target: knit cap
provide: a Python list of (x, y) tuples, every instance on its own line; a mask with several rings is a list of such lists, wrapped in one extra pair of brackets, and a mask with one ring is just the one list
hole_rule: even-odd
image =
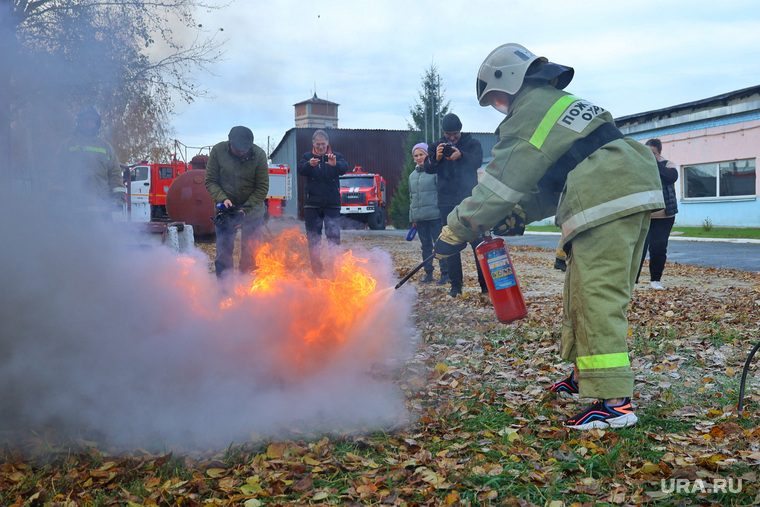
[(445, 132), (460, 132), (462, 128), (462, 124), (459, 118), (456, 114), (450, 113), (443, 117), (441, 124), (442, 130)]
[(428, 146), (426, 143), (422, 142), (415, 145), (414, 146), (412, 150), (412, 155), (416, 149), (421, 149), (427, 153), (428, 153)]

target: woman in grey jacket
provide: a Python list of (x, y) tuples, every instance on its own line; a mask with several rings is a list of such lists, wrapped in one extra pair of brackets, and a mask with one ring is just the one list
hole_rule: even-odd
[[(417, 168), (409, 175), (410, 205), (409, 216), (410, 222), (416, 227), (421, 245), (423, 260), (432, 255), (434, 242), (441, 233), (442, 223), (437, 200), (437, 174), (427, 174), (424, 169), (424, 161), (428, 154), (428, 145), (424, 143), (418, 143), (413, 147), (412, 154)], [(442, 286), (449, 282), (446, 264), (445, 260), (439, 260), (441, 276), (437, 283)], [(432, 261), (424, 266), (425, 275), (421, 283), (429, 283), (434, 280), (433, 276), (434, 266)]]

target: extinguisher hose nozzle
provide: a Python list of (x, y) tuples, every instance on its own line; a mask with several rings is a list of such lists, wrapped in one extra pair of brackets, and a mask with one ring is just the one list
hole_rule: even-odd
[(404, 284), (416, 273), (435, 258), (435, 254), (433, 253), (428, 257), (424, 259), (421, 263), (410, 272), (406, 275), (396, 284), (395, 289), (399, 288)]

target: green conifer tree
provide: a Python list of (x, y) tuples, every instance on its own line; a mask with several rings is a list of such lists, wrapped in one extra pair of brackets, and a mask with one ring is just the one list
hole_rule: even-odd
[(415, 166), (411, 151), (414, 145), (423, 141), (430, 144), (440, 138), (442, 134), (440, 120), (449, 112), (449, 101), (445, 100), (440, 77), (436, 66), (432, 63), (422, 77), (422, 85), (417, 102), (409, 108), (413, 123), (408, 123), (409, 133), (404, 144), (404, 148), (406, 155), (401, 178), (396, 192), (389, 205), (389, 215), (393, 226), (398, 229), (410, 228), (409, 215), (409, 207), (410, 203), (408, 179)]

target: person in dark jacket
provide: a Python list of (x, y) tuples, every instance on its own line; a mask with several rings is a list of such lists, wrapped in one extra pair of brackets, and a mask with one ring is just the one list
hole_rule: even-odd
[[(469, 134), (461, 132), (462, 124), (457, 115), (450, 113), (443, 117), (441, 125), (445, 136), (430, 146), (429, 155), (425, 160), (425, 172), (438, 175), (438, 205), (443, 221), (460, 202), (471, 195), (472, 189), (478, 184), (478, 169), (482, 166), (483, 152), (480, 142)], [(445, 259), (451, 286), (449, 295), (455, 297), (462, 294), (463, 276), (461, 258), (458, 253)], [(479, 284), (483, 294), (489, 293), (476, 256), (475, 258)], [(480, 240), (478, 239), (469, 243), (474, 251)]]
[(266, 154), (263, 149), (253, 144), (254, 135), (248, 127), (236, 126), (230, 130), (227, 141), (219, 142), (211, 149), (205, 175), (205, 185), (217, 205), (222, 202), (225, 207), (248, 205), (252, 207), (237, 212), (235, 217), (227, 220), (224, 224), (215, 226), (217, 249), (215, 264), (217, 278), (221, 278), (228, 269), (233, 268), (233, 256), (234, 244), (238, 225), (241, 230), (241, 254), (239, 266), (240, 271), (247, 272), (255, 270), (255, 246), (258, 241), (265, 211), (264, 202), (268, 193), (269, 183), (269, 174)]
[(340, 210), (341, 206), (339, 177), (347, 172), (348, 166), (342, 154), (332, 151), (327, 133), (323, 130), (316, 130), (312, 137), (313, 150), (302, 155), (297, 168), (297, 174), (306, 177), (304, 209), (306, 233), (309, 247), (311, 265), (313, 273), (317, 276), (323, 275), (323, 268), (320, 251), (323, 224), (328, 242), (334, 245), (340, 245)]
[(678, 210), (674, 183), (678, 180), (678, 169), (674, 163), (661, 157), (662, 143), (658, 138), (652, 138), (645, 143), (653, 153), (657, 161), (665, 205), (665, 209), (652, 212), (649, 232), (645, 241), (644, 248), (636, 281), (636, 283), (648, 251), (649, 253), (650, 287), (655, 290), (664, 290), (661, 280), (667, 257), (667, 248), (669, 236), (675, 221), (675, 216)]

